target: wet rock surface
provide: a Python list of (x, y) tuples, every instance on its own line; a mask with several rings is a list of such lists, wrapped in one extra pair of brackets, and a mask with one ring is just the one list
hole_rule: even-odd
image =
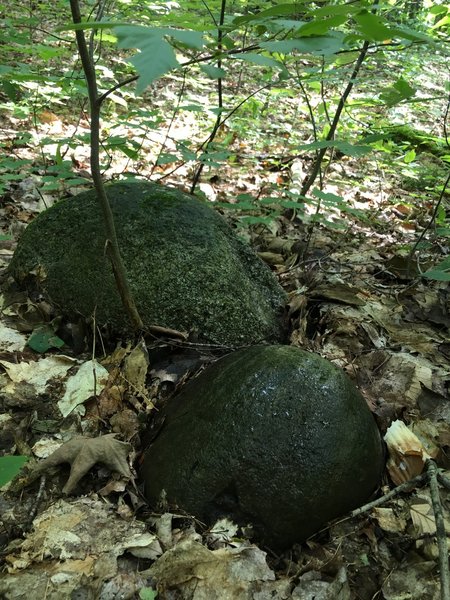
[(240, 524), (253, 523), (255, 539), (276, 548), (285, 548), (317, 532), (327, 521), (344, 514), (367, 500), (379, 483), (384, 464), (382, 443), (374, 420), (364, 400), (350, 379), (339, 369), (321, 357), (290, 346), (254, 346), (237, 351), (219, 360), (191, 382), (167, 404), (165, 426), (147, 451), (141, 474), (145, 481), (145, 493), (151, 504), (156, 505), (163, 489), (169, 503), (191, 513), (209, 525), (220, 515), (229, 515)]
[[(107, 191), (114, 215), (119, 243), (132, 292), (145, 326), (155, 325), (194, 333), (202, 341), (233, 346), (262, 341), (282, 341), (284, 336), (281, 316), (286, 295), (270, 270), (245, 243), (241, 241), (222, 217), (201, 200), (172, 188), (148, 182), (121, 182), (108, 186)], [(103, 219), (93, 190), (58, 203), (40, 215), (29, 225), (20, 239), (9, 270), (19, 284), (38, 291), (64, 314), (81, 314), (89, 319), (94, 313), (98, 325), (108, 324), (114, 332), (130, 329), (116, 287), (109, 260), (105, 256), (105, 239)]]

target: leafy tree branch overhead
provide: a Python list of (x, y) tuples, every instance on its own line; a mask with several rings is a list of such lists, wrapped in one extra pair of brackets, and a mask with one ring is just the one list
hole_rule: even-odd
[(324, 597), (449, 600), (448, 536), (449, 400), (449, 113), (448, 61), (450, 10), (441, 0), (291, 2), (228, 0), (118, 0), (114, 2), (60, 1), (2, 6), (0, 89), (0, 263), (3, 269), (0, 329), (0, 416), (2, 508), (0, 597), (98, 597), (217, 597)]

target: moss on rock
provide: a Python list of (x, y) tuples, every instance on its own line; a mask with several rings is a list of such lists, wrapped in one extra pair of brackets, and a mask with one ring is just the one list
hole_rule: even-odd
[(141, 473), (145, 481), (145, 493), (151, 503), (156, 504), (164, 489), (168, 501), (210, 524), (220, 515), (229, 514), (240, 524), (253, 523), (256, 538), (274, 547), (284, 548), (317, 532), (327, 521), (344, 514), (367, 500), (379, 483), (384, 463), (381, 439), (374, 420), (364, 400), (350, 379), (339, 369), (321, 357), (290, 346), (254, 346), (233, 353), (218, 361), (185, 387), (181, 393), (167, 404), (165, 427), (147, 451)]
[[(248, 246), (239, 239), (221, 216), (195, 197), (167, 187), (147, 182), (121, 182), (108, 186), (107, 191), (115, 220), (118, 238), (132, 292), (144, 324), (197, 332), (201, 340), (218, 344), (239, 345), (262, 340), (281, 340), (283, 336), (281, 316), (285, 295), (272, 273)], [(130, 328), (118, 294), (109, 261), (105, 256), (105, 237), (103, 221), (94, 191), (89, 191), (62, 201), (40, 215), (28, 226), (20, 240), (10, 266), (10, 272), (19, 284), (39, 287), (47, 299), (66, 314), (79, 313), (88, 318), (95, 313), (97, 324), (109, 324), (116, 332)]]

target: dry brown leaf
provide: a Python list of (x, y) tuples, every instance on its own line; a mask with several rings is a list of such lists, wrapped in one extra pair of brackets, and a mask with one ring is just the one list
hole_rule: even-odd
[(434, 513), (431, 498), (422, 494), (410, 505), (410, 512), (412, 521), (418, 535), (420, 536), (424, 534), (436, 534), (436, 526)]
[[(106, 593), (109, 583), (118, 573), (121, 557), (126, 552), (138, 557), (154, 560), (161, 555), (162, 550), (155, 535), (148, 532), (146, 524), (133, 519), (125, 520), (119, 517), (111, 504), (85, 497), (70, 501), (64, 500), (56, 501), (33, 521), (33, 528), (6, 558), (8, 569), (0, 578), (0, 597), (18, 600), (25, 597), (44, 598), (51, 600), (80, 597), (103, 598), (121, 597)], [(140, 576), (137, 568), (128, 571), (134, 575), (131, 597), (136, 597), (147, 580)]]
[(130, 388), (130, 393), (132, 394), (145, 395), (145, 385), (149, 361), (148, 354), (144, 341), (141, 341), (133, 348), (124, 361), (123, 374)]
[(97, 438), (87, 438), (81, 437), (75, 438), (64, 444), (50, 456), (42, 461), (34, 470), (30, 476), (33, 480), (45, 470), (63, 463), (69, 463), (71, 467), (70, 476), (62, 491), (67, 494), (71, 494), (80, 480), (95, 464), (100, 463), (108, 467), (111, 471), (118, 473), (129, 480), (132, 476), (127, 460), (131, 446), (114, 438), (116, 434), (108, 434)]
[(219, 589), (221, 600), (250, 600), (268, 597), (289, 598), (288, 592), (290, 585), (288, 580), (275, 581), (275, 574), (269, 568), (266, 562), (266, 554), (255, 546), (241, 546), (240, 548), (211, 550), (191, 539), (182, 541), (164, 553), (147, 572), (156, 580), (159, 593), (163, 598), (169, 590), (174, 596), (196, 600), (208, 600), (218, 597)]
[(379, 526), (385, 531), (397, 533), (405, 532), (407, 523), (405, 518), (401, 515), (397, 515), (395, 511), (391, 508), (379, 507), (372, 509), (372, 515), (377, 521)]
[(430, 457), (422, 443), (416, 435), (408, 429), (406, 425), (400, 420), (395, 420), (388, 429), (384, 437), (390, 456), (387, 465), (388, 470), (393, 482), (397, 485), (410, 480), (422, 472), (426, 461)]

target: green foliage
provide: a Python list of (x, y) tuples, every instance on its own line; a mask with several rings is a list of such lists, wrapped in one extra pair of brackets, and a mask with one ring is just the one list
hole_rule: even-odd
[(139, 599), (142, 600), (154, 600), (157, 598), (158, 594), (155, 590), (151, 588), (146, 587), (141, 589), (139, 592)]
[(0, 488), (2, 487), (14, 479), (19, 473), (21, 469), (28, 460), (28, 456), (16, 456), (9, 455), (5, 456), (0, 456)]
[[(442, 167), (427, 168), (422, 159), (425, 151), (447, 162), (450, 154), (442, 139), (427, 131), (428, 111), (448, 93), (438, 85), (430, 92), (423, 79), (423, 73), (441, 60), (449, 32), (449, 9), (444, 4), (413, 10), (407, 1), (374, 5), (365, 0), (344, 4), (236, 0), (228, 5), (223, 26), (218, 26), (221, 3), (217, 0), (206, 3), (190, 0), (180, 3), (155, 0), (149, 5), (136, 0), (119, 0), (103, 18), (85, 11), (86, 21), (79, 25), (91, 43), (101, 93), (109, 92), (103, 105), (102, 162), (106, 178), (117, 160), (139, 175), (141, 166), (151, 160), (154, 169), (204, 166), (203, 175), (213, 174), (226, 164), (238, 170), (253, 168), (256, 154), (286, 156), (302, 154), (310, 164), (325, 150), (319, 171), (325, 173), (333, 161), (364, 158), (374, 151), (388, 173), (398, 178), (417, 203), (426, 201), (424, 194), (438, 195), (443, 180)], [(38, 170), (45, 192), (63, 192), (87, 182), (74, 169), (73, 153), (89, 144), (88, 130), (78, 126), (86, 111), (86, 86), (75, 53), (74, 36), (67, 3), (59, 0), (54, 5), (39, 4), (33, 12), (18, 4), (4, 21), (0, 39), (6, 59), (0, 70), (0, 105), (12, 118), (23, 122), (23, 131), (4, 147), (0, 161), (0, 192), (4, 192), (33, 169)], [(335, 227), (350, 217), (362, 219), (362, 213), (351, 213), (344, 200), (310, 194), (305, 199), (281, 183), (268, 194), (272, 201), (239, 199), (230, 210), (241, 216), (240, 222), (270, 224), (291, 207), (306, 222), (317, 222)], [(332, 139), (328, 139), (331, 123), (365, 41), (370, 48)], [(75, 126), (70, 135), (39, 137), (40, 112), (49, 110)], [(39, 160), (16, 159), (16, 150), (38, 144)], [(200, 133), (195, 139), (178, 133), (185, 123), (195, 123)], [(417, 127), (407, 126), (406, 107), (418, 117)], [(438, 231), (445, 232), (449, 223), (442, 211)], [(218, 116), (220, 128), (208, 139)], [(135, 74), (138, 84), (122, 85)], [(219, 78), (222, 86), (220, 102), (216, 86)], [(160, 90), (171, 89), (169, 102)], [(123, 136), (123, 127), (135, 134)]]
[(48, 325), (43, 325), (34, 329), (34, 330), (28, 340), (27, 345), (36, 352), (43, 353), (52, 348), (60, 348), (64, 345), (64, 341), (58, 337), (52, 327)]
[(423, 275), (425, 278), (441, 281), (450, 281), (450, 257), (448, 257), (433, 268), (425, 272)]

